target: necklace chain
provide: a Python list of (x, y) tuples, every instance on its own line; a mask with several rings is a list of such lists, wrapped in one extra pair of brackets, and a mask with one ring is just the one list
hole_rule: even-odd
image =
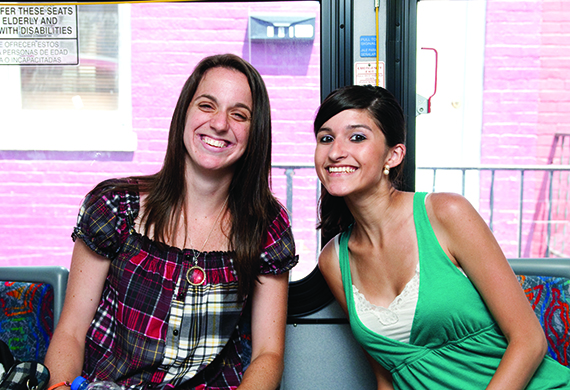
[[(224, 210), (229, 198), (229, 194), (225, 200), (221, 207), (219, 212), (206, 239), (203, 244), (202, 247), (198, 253), (195, 249), (194, 251), (193, 260), (193, 264), (195, 265), (197, 264), (198, 254), (204, 251), (206, 245), (215, 228), (218, 221), (223, 211)], [(190, 236), (189, 238), (189, 243), (192, 248), (192, 242)]]
[[(186, 279), (188, 283), (196, 287), (204, 284), (206, 280), (206, 274), (205, 269), (197, 265), (198, 253), (199, 253), (203, 252), (210, 237), (227, 203), (229, 196), (229, 194), (222, 206), (202, 247), (200, 251), (198, 252), (194, 249), (193, 260), (193, 264), (188, 270), (186, 274)], [(191, 247), (193, 245), (189, 236), (189, 243)]]

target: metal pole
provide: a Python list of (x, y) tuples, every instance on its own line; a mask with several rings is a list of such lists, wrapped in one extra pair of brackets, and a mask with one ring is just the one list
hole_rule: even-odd
[(550, 171), (548, 177), (549, 175), (549, 184), (548, 207), (548, 214), (547, 227), (546, 250), (545, 257), (550, 257), (550, 246), (551, 232), (552, 210), (552, 203), (553, 181), (553, 171)]
[(495, 174), (495, 170), (491, 170), (491, 177), (490, 198), (489, 202), (490, 212), (490, 223), (489, 221), (490, 230), (493, 231), (493, 226), (494, 206), (494, 186)]
[(519, 211), (518, 234), (518, 255), (519, 259), (521, 256), (522, 243), (521, 245), (522, 238), (522, 233), (523, 211), (523, 204), (524, 182), (524, 169), (521, 169), (521, 184), (520, 188), (519, 205)]
[(462, 196), (465, 196), (465, 192), (466, 176), (466, 169), (462, 169)]
[(286, 205), (289, 212), (289, 215), (291, 226), (293, 225), (293, 181), (294, 169), (290, 168), (286, 168), (285, 172), (287, 179), (287, 187), (286, 192), (287, 190), (286, 199)]

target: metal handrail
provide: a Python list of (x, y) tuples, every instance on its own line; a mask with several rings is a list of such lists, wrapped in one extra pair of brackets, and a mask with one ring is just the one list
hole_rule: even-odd
[[(436, 177), (438, 171), (461, 171), (462, 177), (461, 195), (465, 196), (466, 178), (467, 171), (491, 171), (489, 205), (489, 226), (493, 231), (493, 226), (495, 195), (495, 175), (496, 171), (509, 171), (520, 172), (520, 184), (518, 217), (518, 235), (517, 239), (518, 243), (518, 257), (521, 256), (522, 247), (523, 201), (525, 178), (525, 172), (530, 171), (540, 171), (548, 173), (548, 180), (549, 184), (548, 193), (548, 217), (550, 221), (552, 216), (553, 174), (556, 172), (570, 172), (570, 165), (513, 165), (491, 164), (480, 164), (476, 165), (436, 166), (419, 166), (415, 168), (418, 170), (429, 170), (433, 172), (432, 192), (436, 192)], [(286, 206), (290, 214), (291, 220), (293, 220), (293, 177), (295, 170), (302, 169), (314, 169), (314, 165), (307, 163), (273, 163), (272, 168), (285, 170), (286, 182)], [(549, 257), (552, 251), (550, 245), (551, 232), (550, 225), (547, 228), (547, 241), (545, 257)], [(317, 193), (317, 203), (320, 196), (320, 183), (317, 181), (316, 195)], [(320, 241), (320, 236), (317, 232), (317, 240)]]
[[(285, 169), (286, 181), (287, 186), (286, 189), (286, 206), (288, 210), (291, 218), (293, 213), (293, 177), (295, 169), (315, 169), (314, 164), (294, 163), (273, 163), (271, 168), (281, 169)], [(320, 185), (317, 185), (317, 196), (321, 196), (320, 195)]]
[[(315, 168), (314, 164), (304, 163), (273, 163), (271, 167), (273, 169), (284, 169), (286, 178), (286, 207), (288, 211), (291, 224), (293, 226), (293, 179), (294, 171), (298, 169), (314, 169)], [(317, 258), (320, 251), (321, 236), (319, 230), (315, 229), (316, 241), (316, 248), (315, 259)], [(320, 182), (317, 179), (316, 198), (316, 204), (318, 204), (320, 198), (321, 188)]]
[[(518, 228), (518, 255), (520, 258), (522, 249), (521, 242), (522, 235), (524, 180), (524, 174), (528, 171), (540, 171), (548, 173), (548, 177), (549, 189), (548, 188), (549, 199), (548, 220), (551, 220), (552, 214), (552, 196), (553, 192), (552, 185), (554, 172), (570, 172), (570, 165), (511, 165), (489, 164), (479, 164), (481, 165), (459, 166), (419, 166), (415, 168), (418, 170), (429, 170), (433, 171), (432, 189), (435, 193), (436, 175), (438, 170), (444, 170), (461, 171), (462, 175), (462, 195), (465, 195), (466, 171), (491, 171), (491, 177), (489, 207), (490, 212), (489, 221), (489, 228), (493, 230), (494, 194), (495, 174), (496, 171), (520, 171), (519, 211)], [(547, 234), (546, 257), (548, 257), (551, 251), (550, 244), (550, 239), (551, 235), (550, 224), (547, 227)]]

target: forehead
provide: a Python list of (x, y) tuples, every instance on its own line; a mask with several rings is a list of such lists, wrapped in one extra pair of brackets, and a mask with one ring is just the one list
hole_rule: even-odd
[(370, 127), (373, 130), (381, 131), (369, 111), (365, 109), (347, 109), (338, 113), (332, 117), (323, 124), (322, 128), (339, 129), (352, 128), (362, 126)]
[(198, 85), (194, 98), (205, 95), (215, 98), (217, 100), (221, 100), (229, 102), (245, 104), (250, 108), (252, 104), (252, 97), (247, 77), (242, 73), (234, 69), (217, 67), (207, 70)]

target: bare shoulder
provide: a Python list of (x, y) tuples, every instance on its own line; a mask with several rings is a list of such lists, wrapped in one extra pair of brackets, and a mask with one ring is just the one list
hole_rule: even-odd
[(434, 217), (437, 222), (445, 226), (454, 225), (463, 221), (467, 222), (467, 221), (475, 216), (479, 216), (477, 212), (468, 200), (464, 196), (453, 193), (431, 193), (426, 200), (426, 206), (429, 215)]
[(340, 271), (338, 260), (338, 255), (335, 247), (334, 238), (326, 244), (320, 253), (318, 259), (318, 265), (320, 270), (323, 275), (327, 274), (334, 273), (337, 268)]
[(435, 234), (442, 248), (456, 265), (459, 265), (465, 257), (465, 244), (480, 239), (481, 245), (487, 245), (491, 239), (488, 227), (479, 214), (467, 199), (461, 195), (452, 193), (431, 193), (426, 200), (426, 207), (429, 219)]

